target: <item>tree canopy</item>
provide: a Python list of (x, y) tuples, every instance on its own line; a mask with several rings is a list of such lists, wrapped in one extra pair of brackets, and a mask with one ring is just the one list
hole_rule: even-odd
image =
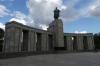
[(4, 32), (4, 31), (1, 27), (0, 29), (0, 53), (2, 50), (2, 45), (3, 47), (2, 43), (3, 44)]
[(94, 43), (96, 48), (99, 49), (100, 49), (100, 31), (99, 33), (95, 33), (94, 36)]

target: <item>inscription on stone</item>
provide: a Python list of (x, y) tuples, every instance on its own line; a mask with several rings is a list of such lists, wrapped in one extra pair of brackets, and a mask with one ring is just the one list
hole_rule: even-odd
[(62, 23), (61, 25), (59, 22), (58, 27), (62, 27)]

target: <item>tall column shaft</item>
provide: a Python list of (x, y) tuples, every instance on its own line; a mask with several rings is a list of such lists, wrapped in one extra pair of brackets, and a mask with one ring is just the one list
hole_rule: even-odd
[(19, 37), (20, 41), (19, 46), (19, 51), (21, 51), (22, 39), (22, 29), (20, 29), (20, 39)]
[(72, 48), (72, 37), (71, 36), (67, 36), (67, 50), (72, 50), (73, 46)]
[(87, 36), (88, 38), (88, 49), (91, 50), (93, 49), (93, 40), (92, 36)]
[(78, 50), (82, 50), (83, 49), (82, 44), (82, 37), (81, 36), (77, 36), (77, 48)]
[(28, 37), (28, 51), (31, 51), (30, 39), (31, 33), (30, 35), (30, 31), (29, 30)]

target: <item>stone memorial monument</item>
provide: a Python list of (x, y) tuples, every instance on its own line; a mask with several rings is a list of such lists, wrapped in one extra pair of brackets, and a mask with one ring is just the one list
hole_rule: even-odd
[(7, 22), (5, 25), (5, 34), (3, 46), (3, 52), (24, 52), (22, 51), (30, 52), (31, 50), (31, 52), (35, 51), (33, 52), (38, 51), (48, 51), (63, 50), (69, 51), (78, 50), (93, 50), (94, 46), (94, 44), (93, 33), (80, 34), (72, 33), (63, 33), (63, 23), (61, 19), (58, 19), (60, 15), (60, 11), (61, 12), (56, 6), (56, 9), (52, 12), (54, 12), (54, 20), (53, 20), (51, 24), (50, 22), (48, 29), (47, 27), (47, 31), (39, 29), (32, 27), (27, 26), (22, 24), (15, 21)]
[(63, 23), (61, 19), (57, 19), (59, 18), (59, 14), (60, 10), (58, 8), (57, 10), (57, 6), (56, 9), (54, 11), (54, 19), (56, 20), (52, 21), (53, 22), (49, 25), (49, 29), (48, 27), (47, 31), (51, 31), (54, 32), (54, 39), (55, 37), (54, 42), (54, 49), (57, 50), (64, 50), (65, 48), (64, 47), (63, 34)]

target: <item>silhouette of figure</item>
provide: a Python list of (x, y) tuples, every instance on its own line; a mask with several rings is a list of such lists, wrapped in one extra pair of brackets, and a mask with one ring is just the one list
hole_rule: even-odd
[(54, 12), (54, 18), (57, 19), (58, 19), (59, 15), (59, 12), (61, 12), (58, 8), (57, 10), (57, 6), (56, 9), (52, 12)]

